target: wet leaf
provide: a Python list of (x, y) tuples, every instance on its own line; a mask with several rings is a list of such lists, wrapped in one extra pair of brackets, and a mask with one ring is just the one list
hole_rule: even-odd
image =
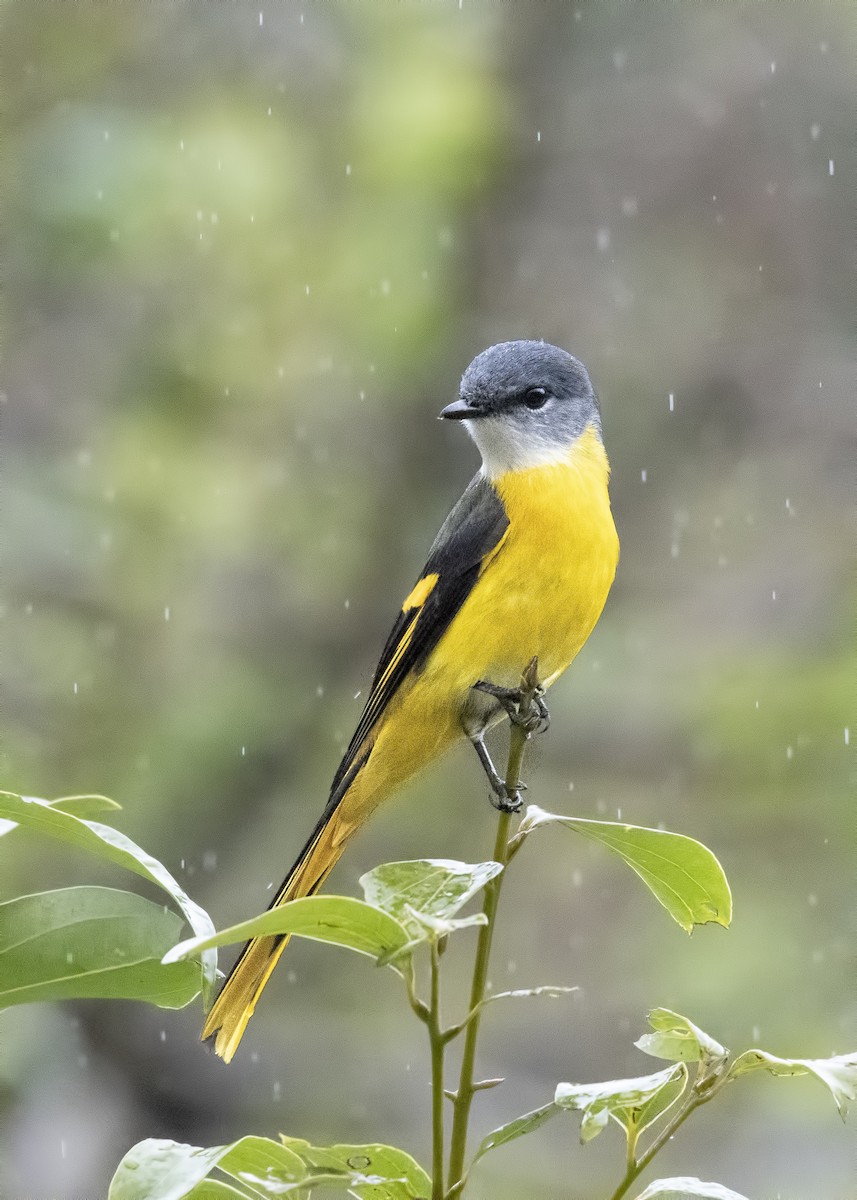
[[(0, 818), (12, 820), (35, 831), (48, 835), (132, 871), (158, 886), (166, 892), (184, 915), (188, 923), (198, 936), (204, 937), (214, 933), (214, 927), (207, 913), (188, 896), (166, 868), (122, 833), (99, 822), (83, 820), (43, 800), (2, 792), (0, 796)], [(213, 990), (216, 977), (216, 954), (204, 954), (201, 959), (204, 997), (207, 1002)]]
[(384, 864), (363, 875), (359, 881), (367, 902), (391, 914), (414, 936), (424, 936), (425, 924), (420, 917), (447, 922), (503, 868), (496, 862), (469, 864), (453, 860), (428, 859), (397, 862)]
[[(231, 1184), (218, 1180), (208, 1179), (203, 1181), (186, 1194), (186, 1200), (234, 1200), (238, 1198), (242, 1200), (256, 1200), (257, 1192), (255, 1197), (245, 1190), (240, 1190)], [(292, 1200), (296, 1200), (298, 1193), (292, 1192)]]
[(515, 1140), (532, 1132), (539, 1128), (562, 1110), (555, 1102), (551, 1102), (499, 1127), (487, 1135), (483, 1140), (477, 1150), (473, 1161), (476, 1162), (491, 1150)]
[(560, 824), (600, 843), (621, 857), (641, 879), (678, 924), (690, 934), (695, 924), (717, 923), (728, 927), (732, 914), (732, 899), (727, 879), (719, 862), (709, 849), (694, 839), (667, 831), (610, 822), (596, 821), (548, 813), (535, 806), (530, 806), (519, 828), (519, 834), (525, 835), (545, 824)]
[(187, 939), (172, 948), (164, 957), (165, 962), (174, 962), (194, 957), (203, 950), (246, 940), (251, 937), (285, 933), (343, 946), (377, 959), (389, 958), (409, 944), (410, 939), (401, 924), (388, 914), (355, 898), (330, 895), (320, 895), (297, 899), (207, 937)]
[(580, 990), (577, 986), (565, 986), (543, 985), (538, 987), (510, 990), (492, 994), (486, 997), (482, 1004), (486, 1005), (498, 1000), (541, 997), (554, 998), (560, 998)]
[(673, 1061), (695, 1062), (701, 1061), (709, 1065), (725, 1061), (729, 1052), (716, 1041), (685, 1017), (664, 1008), (655, 1008), (648, 1013), (648, 1020), (653, 1032), (642, 1035), (634, 1044), (646, 1053), (656, 1057)]
[(606, 1127), (609, 1118), (614, 1119), (626, 1132), (633, 1127), (639, 1132), (648, 1126), (681, 1096), (687, 1080), (687, 1069), (683, 1062), (647, 1076), (592, 1084), (558, 1084), (555, 1095), (555, 1103), (561, 1108), (581, 1111), (581, 1141), (586, 1142), (591, 1140)]
[[(80, 818), (89, 818), (107, 812), (120, 810), (122, 806), (107, 797), (95, 795), (84, 795), (65, 797), (43, 802), (54, 808)], [(18, 827), (18, 821), (0, 820), (0, 837)]]
[(142, 1000), (166, 1008), (182, 1008), (199, 993), (199, 970), (191, 963), (163, 966), (161, 956), (179, 934), (184, 923), (178, 915), (136, 894), (102, 887), (76, 887), (20, 897), (0, 905), (0, 1008), (30, 1002), (77, 998), (105, 998)]
[(107, 1200), (184, 1200), (191, 1195), (199, 1200), (198, 1186), (215, 1167), (233, 1177), (240, 1185), (242, 1181), (252, 1188), (251, 1195), (273, 1196), (292, 1195), (306, 1186), (307, 1171), (302, 1160), (278, 1141), (250, 1136), (228, 1145), (203, 1148), (161, 1139), (147, 1139), (134, 1146), (121, 1161), (110, 1184)]
[(857, 1052), (824, 1059), (807, 1060), (803, 1059), (783, 1059), (758, 1049), (750, 1049), (736, 1058), (729, 1070), (729, 1077), (734, 1078), (752, 1071), (762, 1069), (774, 1075), (813, 1075), (828, 1087), (833, 1096), (843, 1121), (846, 1117), (849, 1103), (857, 1101)]
[(675, 1200), (685, 1200), (689, 1197), (697, 1197), (706, 1200), (747, 1200), (746, 1197), (718, 1183), (704, 1182), (694, 1177), (674, 1177), (655, 1181), (636, 1197), (636, 1200), (653, 1200), (657, 1197), (671, 1197)]
[(302, 1159), (307, 1168), (314, 1170), (337, 1170), (356, 1173), (364, 1178), (351, 1184), (350, 1191), (361, 1200), (428, 1200), (431, 1194), (431, 1180), (421, 1166), (406, 1152), (397, 1148), (378, 1144), (353, 1145), (339, 1144), (328, 1147), (316, 1147), (303, 1140), (283, 1137), (283, 1144)]
[(433, 916), (427, 913), (419, 913), (409, 909), (411, 921), (415, 929), (422, 930), (424, 937), (427, 933), (431, 939), (437, 939), (458, 931), (487, 924), (487, 916), (481, 912), (458, 918), (447, 919)]

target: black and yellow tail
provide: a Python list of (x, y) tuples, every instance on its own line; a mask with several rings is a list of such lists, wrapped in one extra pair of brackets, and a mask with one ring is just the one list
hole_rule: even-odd
[[(289, 940), (289, 934), (255, 937), (248, 942), (234, 965), (205, 1021), (202, 1033), (203, 1041), (214, 1037), (214, 1051), (228, 1063), (232, 1059), (263, 990)], [(342, 854), (349, 836), (354, 828), (353, 822), (344, 820), (341, 811), (341, 797), (332, 798), (321, 819), (269, 907), (273, 909), (293, 900), (313, 894), (321, 885)]]

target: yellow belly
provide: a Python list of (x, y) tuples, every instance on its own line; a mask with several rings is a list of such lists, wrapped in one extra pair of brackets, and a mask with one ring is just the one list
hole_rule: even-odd
[(539, 658), (539, 677), (548, 685), (569, 666), (591, 633), (603, 609), (618, 562), (618, 540), (610, 509), (607, 487), (609, 468), (602, 444), (593, 431), (586, 432), (574, 448), (567, 463), (510, 473), (494, 481), (510, 521), (507, 535), (438, 648), (445, 671), (473, 657), (475, 646), (482, 661), (482, 677), (507, 686), (517, 686), (523, 666), (535, 655)]
[(492, 481), (503, 501), (509, 521), (508, 530), (458, 614), (414, 681), (405, 684), (383, 717), (375, 735), (373, 752), (355, 783), (354, 808), (361, 821), (391, 791), (463, 736), (462, 716), (474, 682), (482, 678), (503, 686), (517, 686), (523, 669), (534, 655), (539, 659), (539, 677), (548, 687), (571, 663), (591, 633), (603, 609), (616, 569), (619, 548), (608, 497), (609, 467), (601, 441), (591, 428), (579, 439), (565, 463), (506, 474)]

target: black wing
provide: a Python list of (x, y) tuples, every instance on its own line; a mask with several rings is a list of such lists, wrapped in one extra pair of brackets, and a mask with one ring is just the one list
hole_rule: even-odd
[(443, 524), (430, 551), (428, 560), (418, 582), (405, 602), (383, 649), (360, 721), (334, 779), (332, 789), (334, 795), (358, 760), (365, 761), (365, 756), (360, 753), (367, 737), (408, 674), (421, 668), (471, 591), (480, 573), (484, 561), (501, 543), (509, 524), (502, 501), (490, 482), (480, 474), (474, 478)]

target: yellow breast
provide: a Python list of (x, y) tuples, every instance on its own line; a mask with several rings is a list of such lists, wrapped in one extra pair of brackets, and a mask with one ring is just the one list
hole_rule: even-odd
[(500, 545), (484, 566), (482, 575), (443, 639), (442, 656), (447, 667), (457, 662), (472, 664), (478, 656), (482, 677), (507, 686), (516, 686), (521, 670), (533, 655), (539, 656), (539, 675), (548, 685), (569, 665), (588, 638), (603, 609), (616, 570), (619, 547), (608, 496), (609, 465), (602, 443), (591, 426), (578, 440), (563, 462), (505, 474), (493, 481), (506, 510), (510, 525)]

